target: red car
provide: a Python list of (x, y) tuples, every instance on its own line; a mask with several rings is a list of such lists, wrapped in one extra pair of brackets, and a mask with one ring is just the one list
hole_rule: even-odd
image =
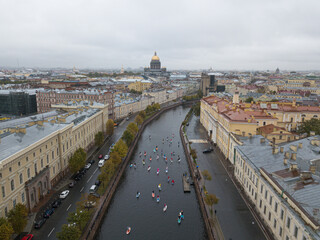
[(33, 234), (28, 234), (21, 239), (23, 240), (32, 240), (33, 238)]
[(97, 157), (100, 159), (104, 158), (103, 157), (103, 155), (101, 154)]

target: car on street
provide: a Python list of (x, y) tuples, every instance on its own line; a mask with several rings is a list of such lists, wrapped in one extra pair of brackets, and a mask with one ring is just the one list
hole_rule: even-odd
[(98, 167), (102, 167), (104, 165), (105, 161), (105, 159), (104, 161), (103, 159), (99, 161), (98, 166)]
[(205, 153), (209, 153), (213, 151), (213, 149), (211, 148), (207, 148), (209, 149), (206, 149), (202, 152)]
[(101, 182), (102, 181), (98, 180), (95, 182), (95, 185), (100, 186)]
[(54, 213), (54, 209), (52, 208), (50, 208), (46, 210), (45, 211), (43, 215), (44, 218), (48, 218)]
[(89, 190), (90, 193), (95, 193), (98, 188), (98, 186), (96, 185), (92, 185)]
[(91, 167), (91, 163), (87, 163), (89, 164), (86, 164), (84, 168), (87, 169), (89, 169)]
[(23, 240), (32, 240), (33, 238), (33, 234), (28, 234), (21, 239)]
[(76, 182), (74, 181), (72, 181), (68, 184), (69, 188), (73, 188), (74, 187)]
[(45, 222), (46, 222), (46, 218), (43, 218), (37, 221), (35, 221), (34, 226), (35, 229), (40, 229)]
[(81, 168), (83, 169), (80, 169), (79, 173), (83, 175), (86, 173), (87, 169), (85, 168)]
[(61, 199), (59, 199), (55, 200), (52, 204), (53, 209), (54, 208), (58, 208), (61, 204), (62, 203)]
[(92, 159), (88, 162), (92, 164), (96, 161), (93, 159)]
[(107, 160), (111, 157), (107, 154), (108, 155), (105, 155), (104, 159)]
[(73, 180), (79, 181), (82, 177), (83, 175), (79, 173), (77, 174), (73, 177), (75, 179)]
[(100, 159), (104, 158), (103, 157), (103, 155), (101, 154), (97, 157)]
[(69, 192), (69, 190), (64, 190), (66, 191), (61, 192), (59, 196), (61, 198), (59, 199), (64, 199), (68, 196)]
[(128, 117), (125, 119), (128, 121), (131, 119)]

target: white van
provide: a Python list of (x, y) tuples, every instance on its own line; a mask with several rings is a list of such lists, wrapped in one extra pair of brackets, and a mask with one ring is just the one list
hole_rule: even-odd
[(104, 159), (100, 160), (98, 163), (98, 167), (102, 167), (104, 165), (105, 161)]
[(97, 185), (92, 185), (89, 190), (89, 193), (93, 193), (96, 192), (96, 191), (98, 187)]

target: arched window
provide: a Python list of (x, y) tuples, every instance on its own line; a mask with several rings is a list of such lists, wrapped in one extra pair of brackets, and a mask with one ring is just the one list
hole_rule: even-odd
[(317, 118), (319, 116), (315, 115), (314, 114), (313, 118)]

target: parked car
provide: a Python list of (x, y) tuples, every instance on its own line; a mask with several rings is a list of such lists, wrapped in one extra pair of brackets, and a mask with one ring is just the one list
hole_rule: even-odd
[(206, 149), (202, 152), (205, 153), (209, 153), (213, 151), (213, 149), (211, 148), (207, 149)]
[(97, 157), (100, 159), (104, 158), (103, 157), (103, 155), (101, 154)]
[(66, 191), (61, 192), (59, 196), (61, 199), (65, 199), (68, 195), (69, 194), (69, 190), (64, 190)]
[(50, 208), (46, 210), (43, 215), (44, 218), (48, 218), (54, 213), (54, 209), (52, 208)]
[(105, 155), (104, 159), (107, 160), (111, 157), (107, 154), (108, 155)]
[(89, 190), (89, 193), (95, 193), (98, 188), (98, 186), (96, 185), (92, 185)]
[(73, 188), (76, 182), (74, 181), (72, 181), (68, 184), (69, 188)]
[(84, 168), (87, 169), (89, 169), (91, 167), (91, 163), (87, 163), (89, 164), (86, 164)]
[(96, 197), (96, 198), (100, 198), (100, 195), (98, 193), (94, 192), (89, 194)]
[(83, 175), (79, 173), (74, 176), (74, 180), (79, 181), (82, 177)]
[(104, 165), (105, 161), (106, 160), (100, 160), (98, 164), (98, 167), (102, 167)]
[(46, 218), (43, 218), (39, 220), (34, 223), (34, 228), (36, 229), (40, 229), (42, 225), (46, 222)]
[(128, 121), (131, 119), (128, 117), (125, 119)]
[(101, 182), (102, 181), (98, 180), (95, 182), (95, 185), (100, 186)]
[(23, 240), (32, 240), (33, 238), (33, 234), (28, 234), (21, 239)]
[(83, 175), (86, 173), (87, 169), (85, 168), (81, 168), (83, 169), (80, 169), (79, 173)]
[(91, 164), (92, 164), (96, 161), (93, 159), (92, 159), (88, 162)]
[(61, 204), (62, 203), (61, 199), (59, 199), (55, 200), (52, 204), (53, 209), (54, 208), (58, 208)]

